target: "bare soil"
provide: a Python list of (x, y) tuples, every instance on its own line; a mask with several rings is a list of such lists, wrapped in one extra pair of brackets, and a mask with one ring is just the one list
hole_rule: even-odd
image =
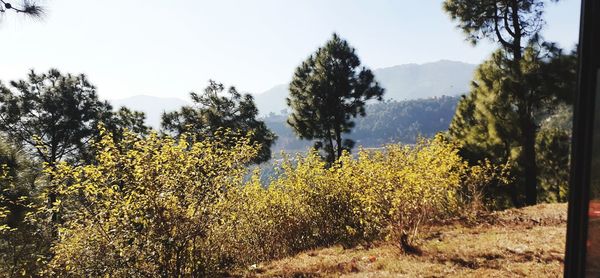
[(368, 248), (360, 246), (348, 250), (338, 246), (304, 252), (295, 256), (251, 266), (240, 276), (251, 277), (531, 277), (562, 277), (565, 242), (567, 211), (567, 204), (543, 204), (519, 209), (512, 209), (483, 215), (476, 221), (455, 220), (428, 227), (417, 244), (422, 251), (421, 255), (409, 255), (404, 253), (394, 243), (388, 242), (376, 244)]

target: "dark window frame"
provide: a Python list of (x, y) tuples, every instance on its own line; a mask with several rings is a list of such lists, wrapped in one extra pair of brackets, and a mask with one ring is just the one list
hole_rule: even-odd
[(600, 67), (600, 0), (582, 0), (580, 24), (580, 35), (578, 48), (579, 58), (579, 64), (578, 85), (574, 111), (573, 137), (571, 158), (571, 173), (569, 193), (568, 219), (564, 277), (585, 277), (587, 231), (588, 227), (588, 217), (591, 165), (593, 138), (593, 125), (598, 74)]

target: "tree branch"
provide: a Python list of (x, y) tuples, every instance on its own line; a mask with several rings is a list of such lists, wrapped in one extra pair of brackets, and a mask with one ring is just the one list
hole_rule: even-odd
[(503, 46), (509, 48), (513, 48), (513, 45), (504, 39), (501, 33), (499, 28), (499, 24), (498, 19), (499, 19), (498, 12), (498, 8), (496, 4), (494, 4), (494, 29), (498, 39)]

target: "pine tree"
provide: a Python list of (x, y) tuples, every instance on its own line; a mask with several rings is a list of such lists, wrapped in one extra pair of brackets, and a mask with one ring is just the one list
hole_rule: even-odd
[[(99, 126), (102, 122), (111, 127), (111, 131), (117, 133), (121, 132), (126, 128), (143, 125), (143, 114), (136, 112), (137, 118), (131, 118), (127, 115), (114, 113), (111, 106), (108, 102), (99, 100), (96, 89), (89, 81), (85, 75), (63, 74), (54, 68), (45, 73), (39, 74), (32, 70), (26, 80), (11, 81), (9, 88), (0, 82), (0, 132), (16, 145), (21, 146), (35, 158), (53, 168), (61, 161), (68, 161), (76, 163), (90, 163), (95, 151), (92, 143), (100, 137)], [(48, 203), (50, 205), (57, 201), (57, 195), (53, 188), (49, 188)], [(57, 214), (52, 214), (52, 221), (58, 220)], [(144, 128), (133, 128), (137, 130)]]
[(336, 34), (322, 47), (318, 48), (316, 52), (305, 60), (296, 70), (292, 81), (289, 86), (290, 94), (286, 102), (291, 109), (291, 113), (288, 118), (288, 123), (301, 139), (315, 140), (314, 147), (325, 152), (326, 161), (331, 163), (341, 156), (344, 150), (351, 150), (355, 142), (347, 138), (342, 138), (343, 134), (350, 133), (355, 124), (353, 118), (360, 116), (365, 116), (365, 104), (370, 99), (382, 100), (384, 89), (380, 87), (371, 71), (364, 67), (360, 67), (361, 63), (353, 48)]
[(514, 106), (517, 118), (512, 124), (518, 126), (521, 132), (519, 139), (519, 144), (522, 150), (519, 158), (519, 162), (523, 168), (524, 183), (526, 184), (526, 204), (531, 205), (537, 203), (537, 170), (535, 144), (536, 134), (538, 127), (534, 117), (538, 97), (534, 94), (530, 88), (525, 87), (526, 79), (533, 77), (524, 72), (531, 69), (524, 68), (525, 48), (530, 43), (539, 39), (538, 34), (544, 24), (543, 16), (545, 0), (486, 0), (482, 1), (460, 0), (445, 0), (444, 9), (450, 15), (452, 19), (458, 21), (458, 27), (464, 31), (468, 40), (474, 44), (483, 39), (489, 39), (500, 44), (506, 57), (505, 72), (507, 79), (504, 83), (504, 90), (510, 98), (505, 100), (510, 102)]
[(191, 92), (191, 96), (194, 106), (184, 106), (178, 111), (162, 114), (162, 128), (178, 136), (183, 133), (187, 132), (196, 136), (195, 140), (201, 140), (213, 137), (218, 130), (223, 129), (228, 129), (242, 136), (251, 136), (251, 142), (260, 144), (260, 151), (253, 161), (255, 163), (261, 163), (267, 161), (271, 158), (271, 147), (277, 138), (277, 136), (267, 128), (266, 124), (261, 120), (257, 119), (258, 111), (255, 105), (252, 95), (239, 93), (235, 87), (230, 87), (224, 96), (225, 87), (220, 83), (210, 80), (209, 85), (202, 94)]
[[(493, 54), (491, 58), (477, 68), (469, 95), (462, 97), (450, 126), (449, 133), (451, 137), (462, 145), (461, 151), (463, 156), (473, 163), (483, 159), (488, 159), (497, 163), (512, 163), (513, 175), (522, 176), (528, 169), (523, 163), (524, 149), (522, 137), (528, 134), (519, 123), (520, 117), (519, 98), (512, 93), (515, 80), (511, 77), (510, 58), (505, 50), (501, 49)], [(575, 85), (576, 53), (566, 55), (552, 44), (545, 43), (541, 44), (532, 43), (524, 49), (524, 56), (520, 63), (523, 79), (520, 85), (527, 90), (528, 103), (536, 134), (542, 121), (554, 113), (559, 104), (571, 102)], [(527, 184), (519, 180), (506, 192), (514, 205), (528, 204)], [(525, 201), (521, 196), (521, 187), (525, 187)], [(536, 182), (540, 177), (540, 173), (536, 173)], [(536, 165), (540, 159), (537, 154)]]

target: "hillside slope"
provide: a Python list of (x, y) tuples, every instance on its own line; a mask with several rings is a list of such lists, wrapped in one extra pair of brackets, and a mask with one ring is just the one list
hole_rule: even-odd
[[(424, 99), (397, 101), (389, 101), (366, 105), (366, 117), (359, 117), (354, 120), (356, 125), (350, 134), (344, 134), (344, 138), (355, 140), (357, 147), (376, 148), (386, 144), (395, 143), (414, 144), (419, 137), (431, 137), (439, 132), (447, 130), (454, 114), (459, 97), (442, 96)], [(276, 133), (278, 138), (272, 149), (276, 155), (281, 151), (292, 152), (301, 152), (312, 146), (312, 142), (298, 139), (293, 130), (286, 122), (287, 115), (272, 114), (264, 118), (269, 129)]]
[(467, 224), (461, 221), (456, 221), (428, 228), (419, 244), (423, 252), (420, 256), (402, 254), (394, 244), (386, 243), (367, 249), (363, 247), (344, 249), (338, 246), (305, 252), (292, 257), (250, 267), (242, 276), (251, 277), (527, 277), (531, 276), (546, 277), (555, 277), (562, 276), (566, 226), (566, 204), (544, 204), (531, 207), (510, 210), (494, 213), (484, 218), (476, 224)]

